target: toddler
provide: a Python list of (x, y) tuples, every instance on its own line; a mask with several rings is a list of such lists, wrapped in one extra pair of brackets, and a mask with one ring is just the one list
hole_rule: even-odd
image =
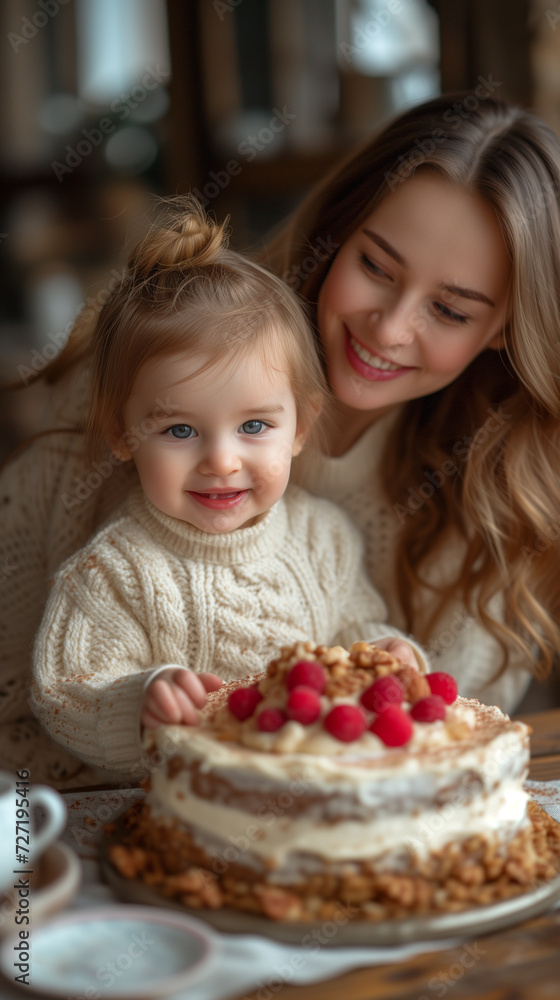
[(53, 738), (90, 766), (138, 774), (142, 728), (168, 723), (195, 724), (208, 692), (220, 686), (222, 679), (243, 678), (262, 669), (281, 646), (302, 639), (347, 646), (358, 639), (374, 640), (406, 662), (425, 667), (422, 651), (385, 623), (386, 607), (363, 570), (360, 536), (337, 506), (288, 484), (292, 457), (300, 452), (324, 401), (324, 380), (311, 331), (294, 294), (267, 270), (228, 249), (224, 227), (210, 222), (196, 202), (172, 201), (131, 254), (122, 283), (101, 310), (92, 341), (92, 391), (86, 437), (89, 459), (99, 459), (107, 442), (116, 461), (134, 462), (140, 482), (110, 521), (57, 571), (35, 646), (32, 707)]

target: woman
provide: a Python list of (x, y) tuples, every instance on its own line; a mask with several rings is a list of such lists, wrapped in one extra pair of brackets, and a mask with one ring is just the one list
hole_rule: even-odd
[[(317, 188), (269, 250), (268, 259), (309, 304), (337, 409), (335, 420), (325, 426), (325, 452), (298, 472), (305, 486), (345, 505), (363, 532), (372, 579), (385, 598), (391, 621), (410, 630), (435, 656), (438, 667), (457, 676), (460, 692), (513, 710), (534, 673), (545, 677), (560, 646), (558, 564), (555, 513), (560, 507), (558, 464), (560, 403), (558, 337), (560, 319), (560, 145), (548, 128), (528, 113), (476, 95), (450, 95), (413, 109), (395, 120)], [(80, 429), (87, 404), (87, 316), (46, 375), (53, 384), (53, 420), (60, 433), (39, 438), (8, 465), (3, 475), (6, 546), (0, 558), (15, 567), (0, 594), (5, 605), (3, 689), (6, 722), (26, 715), (26, 693), (21, 682), (45, 602), (49, 576), (111, 514), (135, 481), (128, 468), (103, 461), (90, 468), (83, 459)], [(58, 762), (59, 781), (70, 765)]]
[[(410, 110), (350, 158), (313, 193), (269, 249), (269, 259), (310, 304), (337, 412), (321, 462), (300, 472), (299, 481), (347, 507), (364, 533), (372, 578), (388, 601), (392, 621), (409, 628), (437, 656), (437, 665), (457, 676), (461, 693), (497, 703), (510, 712), (519, 701), (532, 675), (546, 676), (560, 647), (557, 526), (560, 375), (558, 332), (560, 325), (560, 143), (550, 130), (530, 113), (473, 95), (451, 95)], [(329, 244), (335, 251), (328, 259), (315, 251)]]

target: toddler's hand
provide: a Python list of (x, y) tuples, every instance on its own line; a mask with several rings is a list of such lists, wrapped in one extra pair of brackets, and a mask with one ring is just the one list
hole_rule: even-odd
[(189, 670), (178, 669), (168, 674), (156, 676), (147, 688), (142, 707), (140, 720), (142, 727), (155, 728), (163, 724), (177, 724), (196, 725), (199, 720), (197, 710), (205, 705), (207, 698), (207, 692), (216, 690), (222, 685), (222, 680), (212, 673), (195, 673)]
[(376, 639), (373, 644), (379, 648), (385, 650), (400, 661), (405, 665), (409, 665), (418, 670), (420, 669), (418, 659), (412, 646), (407, 642), (401, 639), (395, 638), (386, 638), (378, 641)]

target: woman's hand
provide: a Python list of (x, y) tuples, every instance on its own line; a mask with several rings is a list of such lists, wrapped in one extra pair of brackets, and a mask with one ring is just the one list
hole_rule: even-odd
[(197, 725), (199, 720), (197, 709), (201, 709), (207, 701), (207, 693), (219, 689), (223, 680), (211, 673), (195, 673), (191, 670), (178, 669), (168, 674), (156, 676), (147, 688), (142, 707), (140, 720), (142, 727), (155, 728), (163, 724), (174, 724)]
[(418, 658), (412, 646), (404, 640), (397, 638), (388, 638), (374, 641), (373, 645), (388, 652), (405, 665), (409, 665), (418, 670), (420, 669)]

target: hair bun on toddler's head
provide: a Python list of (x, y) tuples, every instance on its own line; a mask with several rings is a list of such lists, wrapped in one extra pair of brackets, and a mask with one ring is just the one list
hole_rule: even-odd
[(217, 264), (228, 245), (227, 221), (219, 225), (208, 217), (202, 206), (192, 195), (161, 200), (161, 208), (147, 233), (133, 248), (128, 261), (129, 270), (137, 279), (147, 278), (155, 274), (177, 269), (196, 268)]

